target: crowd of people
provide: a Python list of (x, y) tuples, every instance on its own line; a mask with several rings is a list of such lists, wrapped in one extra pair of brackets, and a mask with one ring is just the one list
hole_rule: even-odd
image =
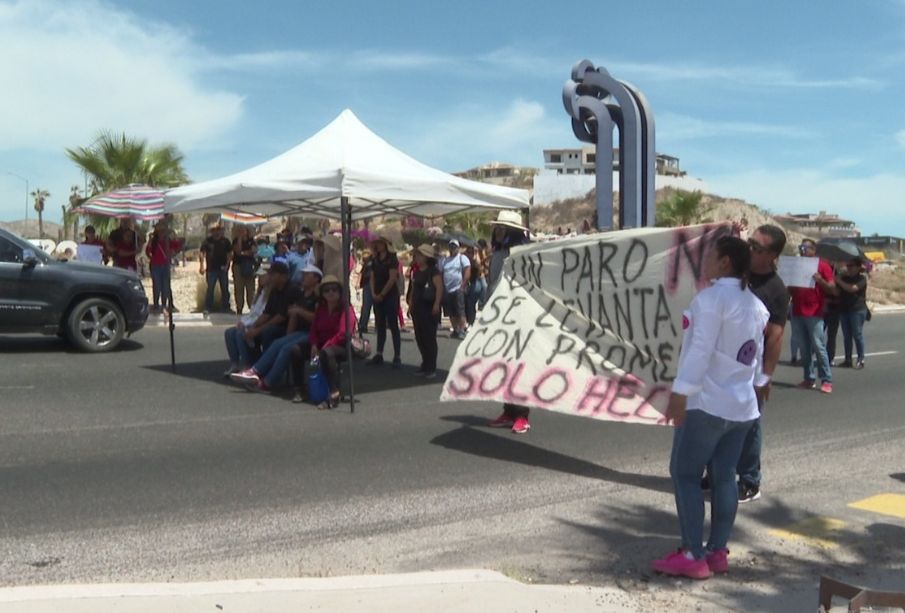
[[(318, 244), (323, 242), (304, 231), (300, 236), (288, 231), (278, 232), (275, 249), (264, 259), (247, 232), (241, 232), (231, 241), (224, 238), (221, 226), (215, 226), (201, 248), (200, 272), (207, 274), (206, 310), (213, 307), (213, 286), (221, 284), (222, 309), (229, 309), (227, 270), (233, 270), (237, 309), (241, 319), (224, 333), (230, 363), (224, 375), (256, 392), (291, 387), (294, 402), (306, 401), (306, 369), (314, 357), (330, 386), (329, 399), (318, 404), (323, 408), (334, 407), (339, 395), (339, 365), (345, 358), (346, 329), (359, 338), (369, 331), (372, 310), (376, 342), (368, 363), (374, 366), (384, 365), (388, 340), (392, 348), (391, 368), (402, 369), (403, 361), (401, 335), (409, 315), (419, 355), (416, 375), (431, 379), (437, 377), (437, 336), (443, 314), (450, 319), (450, 337), (463, 340), (498, 279), (510, 248), (527, 241), (527, 230), (517, 212), (501, 212), (494, 226), (490, 243), (484, 240), (462, 247), (458, 238), (450, 239), (446, 245), (424, 243), (404, 254), (398, 254), (391, 240), (381, 235), (373, 239), (360, 257), (358, 288), (362, 298), (360, 317), (353, 312), (349, 293), (335, 275), (325, 274), (324, 267), (331, 264)], [(505, 405), (503, 417), (492, 421), (490, 425), (512, 427), (514, 432), (523, 433), (529, 429), (527, 408)], [(238, 257), (250, 257), (249, 266), (265, 266), (255, 273), (260, 280), (256, 287), (241, 286), (246, 273), (237, 267)], [(241, 316), (243, 299), (249, 306), (249, 312)], [(341, 308), (348, 304), (349, 314)]]

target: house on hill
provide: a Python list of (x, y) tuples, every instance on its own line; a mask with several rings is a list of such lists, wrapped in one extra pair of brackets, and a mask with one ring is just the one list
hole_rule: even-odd
[(861, 232), (853, 221), (842, 218), (835, 214), (829, 214), (825, 211), (821, 211), (817, 214), (812, 213), (777, 215), (775, 219), (790, 230), (803, 234), (810, 237), (819, 238), (829, 237), (834, 238), (854, 238), (860, 236)]

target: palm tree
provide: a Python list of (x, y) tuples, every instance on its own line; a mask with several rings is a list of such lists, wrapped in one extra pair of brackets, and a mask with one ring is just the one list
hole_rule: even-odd
[(34, 208), (38, 215), (39, 234), (39, 238), (44, 239), (43, 224), (43, 214), (46, 199), (50, 197), (51, 194), (47, 191), (39, 188), (34, 188), (36, 189), (30, 193), (34, 200)]
[[(179, 186), (189, 181), (183, 166), (183, 156), (175, 145), (149, 146), (145, 140), (128, 137), (123, 133), (101, 132), (90, 146), (66, 150), (66, 154), (86, 173), (89, 180), (89, 193), (86, 197), (136, 183), (162, 188)], [(117, 223), (108, 218), (89, 217), (100, 233)]]
[(709, 221), (703, 217), (709, 212), (711, 207), (702, 203), (703, 195), (700, 191), (690, 192), (682, 190), (678, 190), (664, 201), (658, 204), (656, 214), (656, 225), (662, 227), (686, 226), (695, 223), (701, 223)]

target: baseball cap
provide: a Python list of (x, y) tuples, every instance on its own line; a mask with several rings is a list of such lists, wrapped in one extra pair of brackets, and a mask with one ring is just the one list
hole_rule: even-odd
[(448, 244), (450, 245), (454, 245), (457, 247), (461, 246), (460, 245), (459, 241), (456, 239), (451, 239)]
[(318, 275), (318, 277), (323, 278), (324, 274), (321, 269), (314, 265), (309, 263), (301, 269), (301, 273), (313, 273)]

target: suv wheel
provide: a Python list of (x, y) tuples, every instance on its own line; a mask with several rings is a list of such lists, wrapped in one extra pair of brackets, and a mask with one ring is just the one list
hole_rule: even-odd
[(122, 340), (125, 330), (125, 319), (119, 308), (109, 300), (101, 298), (91, 298), (78, 303), (71, 312), (67, 324), (68, 337), (77, 348), (90, 352), (102, 352), (114, 349)]

